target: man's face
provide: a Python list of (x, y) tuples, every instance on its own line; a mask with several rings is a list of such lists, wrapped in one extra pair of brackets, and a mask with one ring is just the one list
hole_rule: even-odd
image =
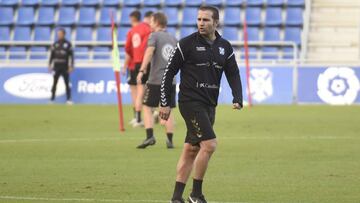
[(209, 35), (215, 32), (216, 28), (218, 23), (214, 21), (213, 17), (211, 16), (213, 15), (211, 11), (209, 10), (200, 10), (198, 11), (197, 24), (198, 30), (201, 35)]
[(58, 38), (59, 40), (63, 40), (65, 36), (65, 33), (61, 30), (60, 29), (57, 33)]
[(133, 27), (138, 21), (135, 17), (130, 16), (130, 23)]
[(149, 22), (152, 31), (154, 31), (156, 29), (157, 25), (153, 17), (150, 18), (150, 24)]

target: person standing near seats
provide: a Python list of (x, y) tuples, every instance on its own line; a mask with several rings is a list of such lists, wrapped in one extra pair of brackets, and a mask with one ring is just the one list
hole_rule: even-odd
[(189, 203), (207, 203), (202, 191), (202, 185), (209, 162), (216, 149), (217, 143), (216, 135), (213, 128), (215, 121), (215, 110), (217, 105), (222, 74), (225, 73), (227, 80), (232, 91), (233, 101), (233, 109), (239, 109), (243, 108), (242, 88), (239, 71), (232, 46), (229, 41), (222, 38), (216, 30), (219, 23), (219, 12), (217, 8), (210, 6), (203, 6), (198, 9), (197, 22), (198, 31), (180, 40), (165, 70), (161, 85), (161, 99), (160, 118), (167, 120), (169, 117), (171, 108), (172, 80), (179, 70), (181, 70), (180, 78), (179, 109), (187, 128), (187, 133), (182, 153), (177, 166), (177, 173), (175, 187), (171, 203), (184, 203), (183, 196), (185, 185), (192, 171), (193, 171), (193, 186), (192, 191), (188, 198)]
[[(163, 13), (158, 12), (152, 15), (150, 26), (153, 32), (150, 35), (142, 64), (137, 77), (138, 84), (140, 84), (144, 75), (149, 73), (149, 77), (145, 86), (145, 91), (143, 101), (144, 122), (146, 133), (146, 139), (136, 148), (145, 148), (150, 145), (154, 145), (156, 141), (153, 133), (154, 119), (152, 112), (152, 108), (158, 108), (160, 103), (160, 86), (162, 78), (168, 59), (177, 43), (177, 39), (166, 31), (167, 19)], [(174, 127), (174, 119), (172, 115), (167, 121), (162, 120), (161, 124), (165, 125), (167, 138), (166, 143), (167, 148), (174, 148), (173, 141), (172, 142)], [(174, 79), (172, 84), (171, 105), (170, 103), (171, 108), (176, 108), (176, 80)], [(148, 66), (151, 61), (151, 67), (148, 71)]]
[(67, 104), (72, 104), (71, 97), (70, 81), (69, 77), (72, 72), (74, 68), (74, 59), (72, 45), (69, 41), (65, 38), (66, 32), (63, 28), (59, 28), (57, 32), (58, 39), (51, 47), (51, 52), (49, 62), (49, 72), (54, 71), (54, 78), (52, 87), (51, 92), (51, 102), (54, 102), (56, 93), (56, 88), (59, 77), (62, 76), (64, 80), (66, 89)]
[(135, 103), (136, 117), (136, 121), (133, 125), (133, 127), (143, 126), (143, 123), (141, 117), (142, 104), (142, 100), (144, 92), (144, 85), (147, 81), (148, 75), (144, 76), (141, 84), (137, 84), (136, 79), (138, 73), (143, 59), (146, 47), (147, 41), (151, 31), (149, 24), (144, 22), (140, 22), (141, 16), (140, 11), (136, 10), (130, 13), (130, 20), (132, 27), (127, 36), (126, 44), (125, 45), (125, 49), (126, 53), (130, 56), (135, 64), (135, 67), (133, 71), (130, 71), (130, 76), (128, 82), (131, 85), (136, 85), (136, 98)]

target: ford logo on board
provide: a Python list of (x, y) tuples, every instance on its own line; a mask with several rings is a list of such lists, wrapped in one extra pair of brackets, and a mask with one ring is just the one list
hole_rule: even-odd
[[(46, 73), (30, 73), (28, 74), (23, 74), (15, 76), (10, 78), (4, 83), (4, 87), (5, 91), (14, 96), (29, 99), (50, 99), (51, 93), (51, 89), (53, 81), (53, 75)], [(65, 85), (62, 77), (60, 77), (57, 86), (56, 96), (62, 96), (65, 92)]]

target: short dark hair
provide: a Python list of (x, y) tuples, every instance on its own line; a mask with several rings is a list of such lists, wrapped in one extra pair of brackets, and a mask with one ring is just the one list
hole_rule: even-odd
[(141, 14), (139, 10), (135, 10), (131, 12), (129, 16), (134, 18), (138, 21), (140, 21), (141, 17)]
[(219, 12), (218, 8), (217, 8), (213, 6), (209, 6), (206, 5), (202, 6), (198, 9), (203, 11), (207, 10), (210, 10), (211, 11), (213, 15), (212, 14), (213, 20), (218, 21), (219, 21)]
[(160, 25), (162, 27), (166, 27), (167, 25), (167, 18), (165, 14), (161, 12), (157, 12), (152, 15), (154, 19), (154, 21)]
[(144, 16), (145, 17), (151, 17), (152, 16), (154, 12), (152, 11), (147, 11)]
[(57, 31), (59, 32), (59, 31), (63, 33), (65, 36), (66, 34), (66, 30), (64, 28), (60, 27), (60, 29), (59, 27)]

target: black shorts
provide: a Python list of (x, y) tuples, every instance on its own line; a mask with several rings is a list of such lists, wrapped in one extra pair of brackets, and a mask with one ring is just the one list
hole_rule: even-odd
[(187, 134), (185, 139), (185, 143), (189, 143), (194, 146), (199, 146), (200, 142), (216, 138), (215, 131), (214, 133), (213, 127), (215, 120), (215, 107), (206, 105), (199, 102), (185, 102), (183, 103), (179, 103), (179, 109), (181, 114), (185, 121), (187, 128)]
[[(130, 70), (128, 75), (128, 79), (127, 81), (129, 85), (137, 85), (137, 80), (136, 82), (137, 76), (141, 67), (141, 63), (136, 63), (135, 66), (134, 70)], [(147, 81), (149, 76), (150, 68), (150, 63), (147, 70), (147, 73), (143, 75), (142, 82), (142, 84), (145, 84)]]
[[(143, 104), (150, 107), (159, 107), (160, 101), (160, 85), (150, 84), (146, 84), (145, 86), (145, 90), (143, 100)], [(170, 108), (175, 108), (176, 106), (176, 85), (172, 85), (171, 96)]]

